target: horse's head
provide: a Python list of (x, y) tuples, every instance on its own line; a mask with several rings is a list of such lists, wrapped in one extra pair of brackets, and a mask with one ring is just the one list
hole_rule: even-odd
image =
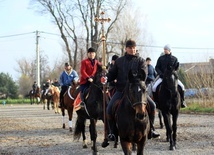
[(175, 72), (176, 69), (174, 69), (176, 68), (170, 65), (169, 64), (165, 70), (163, 77), (163, 79), (162, 86), (163, 86), (172, 92), (176, 92), (177, 90), (177, 86), (178, 78)]
[(137, 74), (133, 75), (134, 74), (130, 71), (128, 75), (128, 79), (126, 93), (127, 94), (131, 104), (135, 111), (137, 119), (143, 119), (146, 113), (146, 100), (145, 83), (141, 81), (140, 81)]
[(52, 85), (51, 85), (48, 90), (47, 95), (50, 96), (54, 95), (56, 92), (60, 92), (59, 88)]
[(103, 86), (100, 80), (103, 75), (105, 74), (104, 70), (103, 70), (101, 65), (97, 65), (97, 70), (95, 75), (93, 79), (93, 82), (96, 86), (101, 87)]
[(79, 81), (73, 81), (71, 85), (70, 92), (71, 96), (72, 95), (75, 99), (77, 95), (78, 95), (79, 91), (78, 92), (80, 84)]

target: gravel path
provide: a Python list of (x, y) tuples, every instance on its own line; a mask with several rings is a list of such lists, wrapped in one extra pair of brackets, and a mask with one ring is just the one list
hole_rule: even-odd
[[(51, 110), (43, 110), (42, 105), (5, 105), (7, 106), (0, 105), (0, 155), (74, 155), (85, 155), (92, 154), (90, 149), (90, 142), (88, 149), (82, 149), (82, 140), (77, 141), (73, 141), (73, 133), (68, 131), (68, 122), (66, 125), (66, 129), (62, 129), (62, 119), (61, 115), (55, 113)], [(173, 151), (168, 151), (169, 144), (165, 140), (165, 129), (158, 129), (159, 125), (157, 118), (155, 121), (156, 130), (162, 135), (159, 139), (148, 140), (145, 149), (145, 154), (148, 155), (214, 155), (214, 115), (210, 115), (180, 114), (178, 121), (177, 150)], [(101, 145), (103, 138), (103, 124), (99, 121), (97, 126), (98, 128), (98, 147), (100, 155), (123, 155), (121, 147), (114, 149), (112, 143), (105, 149), (101, 147)], [(88, 124), (86, 129), (87, 135), (87, 139), (89, 139)], [(75, 126), (76, 114), (74, 114), (73, 127)], [(65, 120), (68, 120), (67, 115)], [(132, 155), (136, 154), (134, 151)]]

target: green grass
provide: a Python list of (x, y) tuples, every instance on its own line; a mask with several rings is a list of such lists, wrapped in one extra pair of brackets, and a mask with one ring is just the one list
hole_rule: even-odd
[(187, 102), (187, 106), (189, 107), (185, 108), (181, 108), (181, 112), (188, 113), (201, 113), (210, 114), (214, 114), (214, 103), (213, 105), (214, 101), (212, 100), (205, 100), (195, 99), (193, 100), (188, 100)]
[(7, 104), (21, 104), (30, 103), (30, 99), (0, 99), (0, 102), (2, 105), (4, 100), (6, 103)]

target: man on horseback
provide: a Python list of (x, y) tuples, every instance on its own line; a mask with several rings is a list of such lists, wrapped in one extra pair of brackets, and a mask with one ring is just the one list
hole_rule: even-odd
[(64, 94), (71, 85), (73, 81), (76, 82), (79, 80), (79, 77), (77, 73), (72, 67), (69, 63), (65, 63), (65, 68), (61, 75), (60, 76), (60, 82), (59, 82), (61, 87), (60, 96), (60, 104), (59, 108), (62, 108), (64, 105), (63, 100), (63, 96)]
[(60, 83), (59, 83), (57, 78), (55, 78), (52, 84), (53, 85), (56, 87), (58, 87), (60, 90)]
[[(109, 82), (109, 86), (108, 84), (109, 90), (108, 90), (110, 94), (110, 97), (112, 97), (115, 91), (115, 88), (117, 80), (116, 79), (113, 81)], [(108, 68), (108, 71), (112, 68), (115, 63), (115, 61), (120, 57), (116, 55), (113, 55), (112, 58), (111, 63)]]
[(80, 87), (81, 93), (80, 91), (80, 96), (82, 103), (81, 101), (81, 106), (84, 106), (84, 91), (89, 87), (90, 83), (94, 82), (93, 81), (93, 78), (95, 74), (97, 71), (97, 64), (99, 63), (97, 59), (96, 58), (96, 50), (92, 47), (88, 49), (87, 54), (87, 58), (81, 61), (80, 74), (81, 72), (80, 83)]
[[(140, 74), (140, 79), (135, 79), (133, 80), (138, 80), (143, 86), (141, 87), (145, 87), (145, 82), (147, 74), (147, 67), (144, 59), (140, 57), (136, 51), (136, 44), (134, 40), (128, 40), (126, 43), (126, 51), (125, 55), (121, 57), (116, 60), (114, 65), (113, 65), (112, 69), (110, 69), (106, 76), (101, 78), (101, 82), (103, 83), (110, 82), (116, 79), (117, 79), (116, 87), (116, 91), (108, 104), (107, 109), (107, 118), (112, 135), (113, 133), (114, 120), (112, 108), (114, 103), (122, 98), (124, 89), (125, 89), (126, 83), (128, 79), (128, 74), (130, 70), (133, 75), (133, 77), (136, 77), (136, 73)], [(161, 135), (152, 130), (151, 133), (152, 131), (151, 137), (155, 138), (160, 136)], [(147, 102), (145, 98), (143, 102)], [(112, 138), (111, 134), (109, 137)]]
[[(165, 45), (164, 48), (164, 55), (160, 56), (155, 67), (156, 70), (159, 76), (158, 80), (156, 80), (152, 88), (153, 93), (154, 95), (154, 99), (157, 100), (157, 96), (156, 89), (160, 84), (162, 82), (163, 74), (168, 65), (172, 65), (175, 69), (175, 71), (177, 71), (179, 67), (179, 63), (176, 57), (172, 55), (171, 50), (171, 49), (170, 45)], [(184, 98), (184, 94), (185, 88), (183, 84), (182, 84), (180, 80), (178, 80), (178, 88), (181, 98), (181, 107), (183, 108), (187, 107)], [(176, 75), (176, 72), (175, 73)]]
[(146, 82), (146, 86), (147, 85), (154, 81), (156, 77), (156, 72), (154, 68), (151, 64), (151, 58), (147, 57), (146, 60), (148, 71)]
[(33, 86), (32, 84), (33, 94), (37, 93), (36, 92), (36, 90), (37, 86), (38, 86), (36, 81), (35, 80)]

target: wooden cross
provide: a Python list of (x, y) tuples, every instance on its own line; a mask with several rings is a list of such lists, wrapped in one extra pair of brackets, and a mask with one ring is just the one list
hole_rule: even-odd
[(103, 67), (106, 67), (106, 58), (105, 45), (106, 37), (105, 39), (104, 26), (104, 22), (109, 22), (112, 20), (110, 18), (106, 18), (105, 20), (104, 15), (105, 14), (102, 10), (101, 14), (101, 18), (95, 17), (95, 22), (100, 22), (102, 25), (102, 35), (101, 39), (103, 44), (102, 57), (102, 61)]

